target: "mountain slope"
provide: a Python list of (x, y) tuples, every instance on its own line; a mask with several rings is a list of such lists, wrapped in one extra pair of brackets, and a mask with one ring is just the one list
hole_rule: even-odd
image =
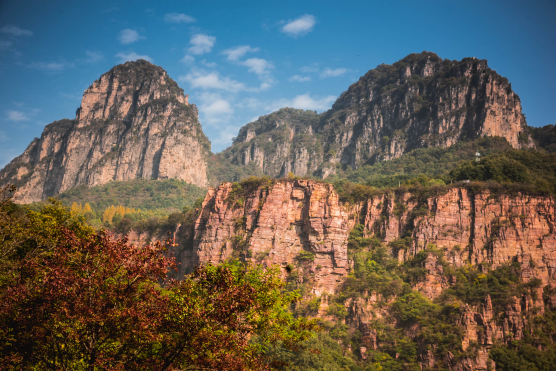
[(273, 176), (284, 176), (290, 172), (299, 175), (311, 174), (325, 178), (335, 173), (337, 164), (354, 168), (382, 160), (394, 159), (413, 149), (438, 146), (447, 147), (465, 139), (474, 139), (486, 136), (497, 136), (505, 138), (514, 148), (533, 146), (521, 108), (520, 99), (512, 90), (509, 82), (487, 66), (487, 61), (469, 58), (458, 61), (443, 60), (433, 53), (425, 52), (410, 55), (392, 65), (381, 65), (367, 73), (342, 94), (330, 110), (318, 116), (309, 111), (282, 109), (243, 127), (231, 147), (223, 152), (222, 156), (234, 164), (246, 165), (252, 161), (266, 174)]
[(202, 131), (195, 105), (189, 105), (182, 89), (171, 79), (163, 69), (146, 61), (140, 60), (119, 65), (104, 74), (86, 90), (74, 120), (63, 120), (47, 125), (40, 139), (36, 138), (28, 147), (23, 154), (15, 159), (0, 172), (0, 183), (12, 182), (19, 186), (16, 202), (25, 203), (38, 201), (80, 185), (95, 186), (114, 180), (121, 181), (139, 178), (150, 179), (180, 179), (204, 188), (207, 184), (206, 159), (210, 149), (210, 143)]
[[(494, 370), (499, 363), (505, 370), (505, 353), (512, 356), (518, 349), (534, 350), (542, 366), (555, 365), (555, 197), (546, 194), (521, 192), (510, 194), (473, 183), (462, 187), (403, 188), (383, 193), (379, 192), (354, 204), (342, 203), (331, 185), (313, 180), (285, 180), (252, 179), (239, 183), (226, 183), (209, 190), (199, 211), (191, 213), (176, 235), (177, 246), (171, 252), (180, 264), (180, 274), (191, 272), (198, 264), (217, 263), (233, 258), (266, 266), (279, 265), (288, 290), (299, 290), (303, 300), (295, 305), (295, 314), (320, 317), (324, 327), (343, 349), (343, 355), (359, 361), (358, 370), (374, 369), (397, 370)], [(293, 355), (284, 359), (292, 362)]]

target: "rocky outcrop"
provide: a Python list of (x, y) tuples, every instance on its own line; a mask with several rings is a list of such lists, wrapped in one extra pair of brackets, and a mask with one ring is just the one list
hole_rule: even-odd
[(504, 137), (515, 148), (534, 146), (523, 114), (519, 97), (512, 90), (509, 81), (489, 68), (486, 61), (468, 57), (460, 61), (443, 60), (433, 53), (424, 52), (410, 55), (392, 65), (381, 65), (369, 71), (341, 95), (330, 110), (320, 115), (314, 114), (310, 111), (282, 109), (246, 125), (240, 131), (232, 146), (220, 155), (235, 164), (246, 164), (252, 161), (261, 168), (264, 174), (283, 177), (291, 171), (296, 175), (316, 174), (324, 178), (335, 173), (336, 164), (355, 168), (381, 160), (390, 160), (416, 148), (440, 146), (448, 147), (461, 140), (490, 136)]
[[(514, 260), (523, 264), (522, 276), (542, 279), (544, 285), (555, 281), (555, 200), (549, 196), (495, 194), (489, 190), (473, 193), (464, 188), (440, 189), (429, 196), (401, 191), (374, 197), (359, 206), (358, 211), (365, 216), (364, 223), (369, 235), (377, 234), (388, 243), (401, 238), (405, 233), (410, 232), (411, 245), (403, 249), (393, 249), (393, 255), (403, 262), (431, 244), (447, 249), (448, 253), (447, 257), (456, 268), (468, 263), (479, 264), (494, 269), (505, 263)], [(430, 267), (427, 271), (435, 273), (434, 267)]]
[[(344, 273), (347, 268), (347, 234), (358, 220), (364, 223), (366, 236), (376, 236), (386, 243), (395, 242), (405, 234), (411, 237), (409, 246), (389, 245), (393, 256), (403, 263), (431, 244), (445, 250), (447, 258), (454, 267), (472, 264), (494, 269), (505, 263), (515, 261), (521, 264), (521, 276), (525, 282), (536, 277), (545, 285), (555, 283), (556, 274), (555, 265), (556, 246), (555, 233), (555, 199), (550, 196), (495, 194), (487, 189), (474, 193), (465, 188), (433, 188), (428, 195), (420, 195), (418, 189), (412, 192), (404, 189), (376, 196), (351, 207), (342, 206), (332, 185), (309, 180), (290, 181), (264, 181), (264, 186), (224, 183), (216, 189), (209, 189), (192, 232), (183, 232), (191, 242), (186, 248), (190, 258), (181, 261), (185, 268), (208, 262), (216, 263), (231, 257), (238, 246), (245, 259), (285, 266), (292, 262), (301, 250), (316, 254), (316, 266), (328, 267), (332, 273)], [(423, 264), (429, 276), (437, 277), (442, 270), (435, 258), (429, 256)], [(426, 294), (432, 299), (450, 284), (443, 281), (435, 288), (426, 275)], [(320, 272), (321, 277), (330, 273)]]
[[(398, 189), (394, 192), (377, 195), (354, 205), (343, 205), (331, 185), (311, 180), (290, 180), (275, 181), (262, 179), (236, 184), (226, 183), (209, 191), (194, 223), (182, 226), (176, 236), (178, 245), (175, 249), (182, 275), (200, 264), (221, 262), (232, 257), (265, 265), (279, 265), (284, 279), (309, 288), (303, 294), (306, 299), (320, 297), (315, 315), (327, 321), (339, 321), (360, 332), (361, 344), (359, 356), (364, 362), (370, 354), (389, 342), (388, 332), (403, 332), (405, 336), (416, 341), (419, 347), (417, 361), (422, 369), (493, 370), (496, 364), (489, 357), (491, 347), (531, 337), (537, 316), (555, 308), (555, 199), (551, 196), (501, 193), (496, 190), (456, 187), (421, 189)], [(457, 358), (451, 351), (440, 354), (435, 353), (437, 346), (420, 338), (420, 325), (399, 320), (393, 316), (390, 306), (397, 300), (396, 295), (385, 295), (371, 289), (358, 297), (348, 297), (344, 303), (345, 315), (327, 311), (343, 289), (342, 284), (353, 269), (347, 246), (348, 233), (357, 224), (364, 224), (364, 236), (378, 238), (389, 247), (391, 256), (403, 264), (427, 249), (421, 265), (423, 276), (411, 286), (433, 301), (457, 283), (457, 277), (446, 273), (447, 268), (476, 268), (480, 274), (514, 262), (511, 266), (529, 289), (519, 296), (499, 301), (496, 309), (488, 295), (481, 304), (456, 303), (454, 325), (461, 344), (461, 350)], [(431, 252), (443, 252), (443, 259)], [(374, 326), (378, 321), (383, 325), (378, 330)]]
[(332, 185), (300, 180), (292, 182), (285, 181), (257, 187), (247, 186), (240, 190), (234, 189), (232, 184), (226, 183), (215, 189), (209, 190), (194, 226), (183, 232), (182, 239), (178, 240), (182, 252), (178, 258), (183, 273), (201, 264), (221, 262), (231, 257), (237, 257), (249, 261), (261, 263), (267, 266), (275, 264), (280, 266), (284, 277), (290, 275), (294, 262), (305, 259), (299, 253), (304, 252), (313, 256), (312, 264), (299, 271), (300, 278), (304, 276), (304, 269), (316, 279), (310, 292), (316, 295), (324, 293), (333, 293), (336, 286), (346, 275), (348, 268), (346, 242), (349, 230), (347, 212), (342, 209)]
[(40, 139), (35, 139), (21, 156), (17, 157), (0, 172), (0, 183), (12, 182), (18, 185), (17, 202), (26, 203), (41, 200), (79, 185), (93, 186), (113, 181), (124, 181), (138, 178), (157, 179), (180, 179), (203, 187), (207, 186), (206, 159), (210, 149), (210, 143), (203, 133), (198, 118), (197, 108), (189, 103), (181, 88), (171, 79), (163, 69), (146, 61), (139, 60), (114, 67), (91, 85), (85, 92), (74, 120), (63, 120), (47, 125)]
[(263, 116), (241, 128), (237, 137), (233, 139), (233, 145), (218, 155), (232, 163), (245, 166), (252, 162), (258, 166), (264, 174), (281, 177), (285, 177), (291, 172), (296, 175), (305, 175), (316, 170), (323, 161), (323, 149), (320, 142), (321, 138), (313, 132), (313, 128), (317, 126), (321, 116), (313, 111), (284, 108), (269, 115)]

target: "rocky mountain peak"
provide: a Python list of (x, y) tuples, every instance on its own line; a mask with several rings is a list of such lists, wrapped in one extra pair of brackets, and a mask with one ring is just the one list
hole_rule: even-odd
[(183, 104), (188, 104), (188, 97), (175, 81), (170, 78), (165, 70), (144, 60), (132, 61), (114, 67), (99, 78), (85, 91), (80, 106), (76, 114), (76, 120), (79, 126), (86, 126), (96, 120), (118, 120), (129, 121), (131, 117), (137, 108), (151, 101), (164, 98), (173, 99)]
[(93, 186), (113, 181), (125, 181), (135, 179), (180, 179), (202, 187), (207, 186), (207, 157), (210, 151), (210, 143), (202, 130), (196, 106), (188, 103), (188, 95), (170, 78), (165, 70), (144, 60), (140, 60), (116, 66), (104, 74), (85, 91), (75, 120), (62, 119), (46, 126), (40, 138), (33, 141), (22, 155), (16, 158), (0, 172), (0, 183), (15, 183), (18, 187), (17, 202), (26, 203), (42, 200), (71, 188), (82, 185)]
[(533, 145), (518, 96), (507, 79), (488, 67), (487, 61), (471, 57), (453, 61), (441, 58), (435, 53), (423, 52), (409, 55), (391, 65), (382, 64), (369, 71), (343, 93), (328, 111), (322, 114), (285, 109), (272, 113), (244, 126), (230, 148), (223, 152), (223, 156), (235, 164), (246, 166), (251, 163), (260, 168), (263, 173), (281, 177), (291, 172), (297, 175), (313, 174), (324, 178), (335, 173), (338, 166), (355, 169), (363, 165), (396, 158), (415, 149), (427, 147), (449, 147), (460, 141), (489, 136), (504, 137), (513, 148), (529, 147)]

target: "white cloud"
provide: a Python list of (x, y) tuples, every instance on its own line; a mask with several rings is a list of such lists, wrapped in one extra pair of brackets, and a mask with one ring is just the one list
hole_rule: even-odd
[(5, 132), (1, 130), (0, 131), (0, 142), (3, 142), (7, 141), (8, 137), (7, 137)]
[(271, 69), (275, 68), (273, 64), (264, 59), (256, 58), (251, 58), (239, 63), (248, 67), (249, 67), (249, 72), (252, 72), (258, 75), (264, 75), (270, 73), (270, 69)]
[(209, 125), (213, 125), (225, 122), (228, 122), (230, 118), (234, 111), (229, 101), (223, 99), (221, 95), (216, 93), (211, 93), (205, 92), (199, 96), (200, 106), (200, 112), (203, 116), (203, 122)]
[(312, 31), (314, 26), (316, 22), (315, 17), (312, 15), (306, 14), (297, 19), (290, 21), (282, 27), (281, 31), (292, 37), (302, 36)]
[(311, 81), (311, 77), (307, 76), (306, 76), (295, 75), (288, 79), (288, 80), (292, 82), (296, 81), (297, 82), (302, 82)]
[(134, 30), (130, 29), (124, 29), (119, 33), (118, 40), (119, 40), (121, 44), (130, 44), (135, 42), (141, 39), (145, 39), (145, 37), (144, 36), (140, 36), (138, 32)]
[(320, 111), (329, 109), (334, 101), (336, 100), (336, 97), (331, 95), (319, 98), (314, 96), (315, 97), (311, 97), (309, 94), (299, 95), (291, 99), (282, 99), (276, 100), (272, 102), (268, 105), (266, 107), (269, 112), (275, 111), (281, 108), (286, 107), (309, 110), (318, 110)]
[(205, 59), (204, 59), (200, 62), (204, 65), (208, 67), (209, 67), (213, 68), (217, 66), (217, 63), (213, 62), (210, 62)]
[(310, 73), (314, 73), (319, 71), (319, 68), (317, 63), (313, 63), (309, 65), (301, 68), (299, 69), (303, 72)]
[(251, 52), (255, 52), (259, 51), (259, 48), (253, 48), (248, 45), (242, 45), (244, 46), (239, 46), (224, 50), (222, 53), (223, 54), (227, 56), (227, 60), (232, 61), (237, 61), (245, 55), (246, 53)]
[(73, 62), (67, 62), (63, 60), (59, 62), (33, 62), (27, 65), (27, 67), (54, 73), (58, 73), (61, 72), (67, 68), (71, 68), (76, 66)]
[(87, 59), (84, 61), (90, 63), (94, 63), (104, 59), (104, 55), (102, 53), (93, 51), (86, 51)]
[(227, 78), (229, 77), (222, 78), (215, 72), (205, 73), (207, 72), (194, 70), (191, 73), (184, 76), (180, 76), (178, 80), (182, 82), (189, 82), (192, 88), (197, 88), (205, 90), (214, 89), (232, 92), (236, 92), (248, 90), (243, 83)]
[(13, 110), (9, 110), (8, 112), (7, 110), (7, 119), (11, 121), (19, 122), (21, 121), (25, 121), (29, 120), (29, 117), (24, 113), (20, 111)]
[(114, 56), (118, 58), (121, 63), (123, 63), (127, 61), (135, 61), (139, 59), (143, 59), (151, 62), (155, 61), (152, 58), (147, 55), (140, 55), (134, 52), (127, 53), (121, 52), (119, 52)]
[(249, 67), (248, 71), (255, 73), (262, 82), (259, 88), (260, 91), (262, 91), (270, 88), (276, 81), (271, 74), (270, 70), (274, 68), (274, 65), (270, 62), (264, 59), (256, 58), (251, 58), (239, 63), (242, 65)]
[(320, 75), (322, 78), (331, 77), (337, 77), (342, 75), (349, 71), (351, 71), (345, 68), (339, 68), (333, 69), (329, 68), (325, 68), (320, 74)]
[(203, 34), (196, 34), (190, 40), (190, 44), (194, 45), (187, 50), (192, 54), (199, 55), (205, 53), (209, 53), (214, 45), (216, 41), (216, 37), (211, 36)]
[(33, 32), (29, 30), (23, 29), (20, 28), (14, 25), (7, 25), (0, 29), (0, 32), (5, 33), (11, 34), (15, 36), (32, 36)]
[(193, 17), (182, 13), (178, 13), (174, 12), (173, 13), (169, 13), (165, 14), (164, 19), (165, 22), (170, 23), (189, 23), (196, 22), (196, 19)]
[(186, 55), (180, 60), (180, 62), (187, 64), (193, 63), (195, 60), (194, 56)]

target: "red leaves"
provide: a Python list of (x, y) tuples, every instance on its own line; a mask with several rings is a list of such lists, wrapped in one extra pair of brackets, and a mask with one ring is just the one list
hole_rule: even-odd
[[(18, 268), (19, 278), (2, 295), (0, 306), (0, 335), (12, 337), (16, 342), (0, 345), (1, 366), (5, 369), (32, 369), (38, 367), (44, 369), (73, 369), (92, 368), (111, 369), (127, 363), (129, 358), (122, 350), (137, 350), (146, 344), (144, 340), (156, 338), (157, 330), (152, 321), (163, 311), (167, 298), (155, 287), (165, 276), (172, 262), (164, 256), (164, 247), (160, 244), (144, 247), (128, 246), (125, 238), (113, 242), (104, 231), (85, 238), (78, 238), (72, 231), (59, 227), (62, 237), (53, 252), (45, 257), (31, 257), (21, 261)], [(121, 356), (118, 361), (110, 357), (119, 349)], [(14, 360), (21, 360), (21, 364), (12, 364)]]
[[(126, 238), (114, 241), (104, 232), (82, 237), (63, 227), (58, 227), (56, 248), (44, 255), (25, 258), (16, 265), (17, 277), (0, 296), (0, 369), (78, 370), (83, 369), (131, 369), (135, 370), (194, 369), (230, 370), (267, 369), (271, 366), (262, 358), (265, 345), (281, 340), (292, 347), (309, 336), (309, 330), (315, 329), (315, 323), (293, 318), (285, 309), (295, 296), (281, 294), (282, 284), (275, 269), (265, 270), (235, 262), (200, 268), (180, 282), (166, 280), (167, 272), (175, 264), (165, 256), (165, 247), (159, 243), (143, 247), (128, 246)], [(256, 334), (259, 341), (257, 345), (249, 342)]]

